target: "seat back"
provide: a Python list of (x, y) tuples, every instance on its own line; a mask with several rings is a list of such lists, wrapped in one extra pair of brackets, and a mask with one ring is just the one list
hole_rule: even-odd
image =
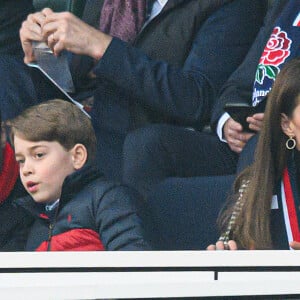
[(33, 0), (33, 4), (35, 8), (36, 12), (46, 7), (50, 7), (53, 11), (58, 12), (65, 11), (69, 11), (76, 15), (76, 16), (81, 17), (83, 12), (84, 7), (86, 0)]

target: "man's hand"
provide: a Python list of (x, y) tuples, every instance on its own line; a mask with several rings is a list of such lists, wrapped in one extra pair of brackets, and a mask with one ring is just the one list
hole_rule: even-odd
[(223, 133), (224, 137), (228, 144), (231, 150), (237, 153), (240, 153), (249, 139), (255, 134), (252, 133), (244, 132), (242, 126), (242, 125), (235, 121), (231, 118), (229, 118), (226, 122), (223, 128)]
[(217, 241), (216, 244), (212, 244), (208, 246), (206, 250), (238, 250), (236, 242), (233, 240), (229, 240), (227, 244), (223, 244), (225, 243), (222, 241)]
[(53, 13), (44, 9), (42, 12), (46, 17), (43, 21), (42, 29), (43, 37), (47, 39), (48, 46), (52, 49), (55, 55), (59, 55), (60, 51), (67, 50), (75, 54), (86, 55), (98, 60), (103, 56), (112, 39), (112, 37), (103, 33), (87, 24), (69, 12)]
[(24, 63), (28, 63), (34, 60), (34, 57), (32, 45), (32, 41), (45, 41), (45, 39), (42, 32), (42, 24), (46, 17), (44, 13), (42, 12), (38, 12), (33, 14), (28, 15), (27, 19), (23, 22), (19, 33), (22, 46), (25, 55), (24, 58)]
[(252, 116), (247, 118), (247, 122), (249, 123), (249, 128), (255, 131), (259, 131), (261, 130), (264, 116), (264, 113), (257, 113)]

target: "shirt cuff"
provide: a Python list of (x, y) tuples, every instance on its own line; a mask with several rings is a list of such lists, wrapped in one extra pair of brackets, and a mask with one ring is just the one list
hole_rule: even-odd
[(227, 113), (224, 113), (219, 120), (217, 126), (217, 134), (220, 140), (223, 142), (227, 143), (228, 142), (224, 139), (223, 134), (223, 128), (225, 123), (230, 117), (231, 116)]

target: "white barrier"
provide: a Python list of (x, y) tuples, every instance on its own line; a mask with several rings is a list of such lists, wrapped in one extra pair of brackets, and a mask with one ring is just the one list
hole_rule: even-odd
[(152, 299), (168, 297), (173, 299), (177, 297), (239, 296), (263, 296), (272, 298), (279, 296), (285, 298), (300, 295), (300, 252), (294, 251), (174, 251), (148, 252), (49, 252), (0, 253), (0, 299), (121, 299), (148, 298)]

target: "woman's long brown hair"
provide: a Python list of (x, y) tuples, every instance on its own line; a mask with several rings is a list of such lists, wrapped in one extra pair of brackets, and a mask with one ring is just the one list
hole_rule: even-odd
[(274, 193), (276, 183), (280, 180), (284, 169), (287, 163), (288, 151), (285, 146), (287, 137), (283, 132), (281, 126), (281, 116), (283, 112), (288, 118), (292, 117), (294, 109), (300, 102), (300, 59), (293, 59), (285, 65), (277, 77), (271, 91), (268, 96), (262, 129), (260, 133), (255, 153), (254, 163), (240, 174), (236, 180), (234, 186), (235, 192), (227, 209), (223, 211), (219, 219), (219, 223), (222, 229), (226, 230), (230, 217), (233, 213), (238, 196), (238, 190), (242, 181), (250, 179), (249, 184), (243, 195), (241, 210), (236, 217), (235, 223), (232, 228), (231, 238), (235, 240), (241, 249), (272, 249), (272, 244), (270, 230), (270, 216), (272, 196)]

